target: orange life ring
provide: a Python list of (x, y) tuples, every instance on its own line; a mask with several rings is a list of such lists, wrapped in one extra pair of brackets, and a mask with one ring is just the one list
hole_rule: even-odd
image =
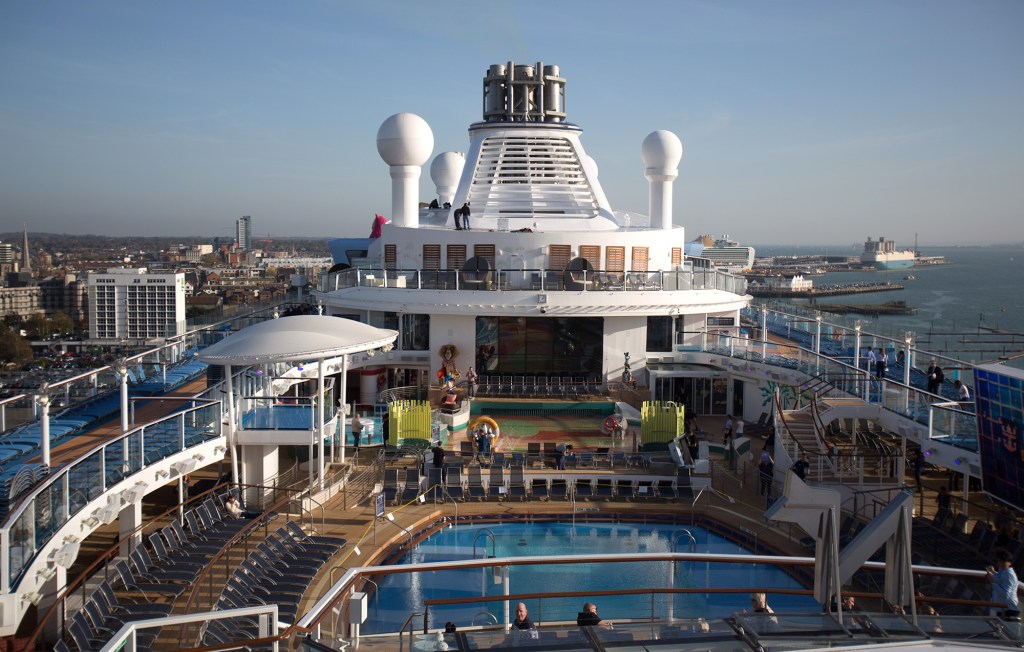
[(491, 426), (494, 432), (492, 439), (496, 440), (500, 435), (500, 428), (495, 420), (489, 417), (481, 416), (470, 422), (469, 431), (474, 430), (482, 424), (485, 423)]
[(615, 415), (610, 415), (605, 419), (604, 424), (606, 430), (610, 431), (614, 431), (618, 425), (618, 421)]

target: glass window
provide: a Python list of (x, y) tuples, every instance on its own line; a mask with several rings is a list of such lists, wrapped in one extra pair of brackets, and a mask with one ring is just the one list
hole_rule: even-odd
[(429, 342), (430, 315), (422, 314), (403, 314), (402, 319), (401, 338), (402, 336), (401, 350), (418, 351), (428, 350)]
[(646, 350), (652, 352), (667, 352), (672, 350), (672, 327), (673, 321), (672, 317), (666, 316), (649, 316), (647, 322), (647, 343)]

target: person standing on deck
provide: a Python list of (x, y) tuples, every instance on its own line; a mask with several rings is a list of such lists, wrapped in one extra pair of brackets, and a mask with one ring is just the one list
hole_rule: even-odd
[(988, 566), (986, 570), (989, 580), (992, 584), (991, 601), (1005, 605), (1005, 609), (1001, 610), (995, 609), (993, 614), (1005, 618), (1017, 618), (1020, 614), (1017, 594), (1018, 584), (1018, 579), (1012, 567), (1012, 558), (1006, 550), (1000, 550), (995, 554), (996, 562), (995, 566)]
[(355, 412), (353, 416), (351, 424), (351, 428), (353, 440), (353, 444), (355, 451), (355, 455), (358, 456), (358, 454), (361, 442), (361, 435), (363, 428), (363, 424), (359, 417), (358, 412)]
[(944, 379), (943, 371), (934, 358), (927, 370), (927, 375), (928, 379), (927, 386), (927, 391), (932, 394), (938, 394), (942, 383)]
[(727, 417), (724, 428), (723, 443), (727, 448), (730, 440), (733, 434), (733, 418), (730, 413)]
[(475, 372), (474, 367), (470, 366), (466, 375), (466, 377), (468, 384), (468, 399), (475, 399), (478, 386), (478, 374)]

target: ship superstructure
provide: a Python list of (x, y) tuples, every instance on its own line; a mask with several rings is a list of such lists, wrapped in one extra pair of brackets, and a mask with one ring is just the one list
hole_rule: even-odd
[(864, 245), (864, 250), (860, 260), (864, 263), (871, 265), (880, 270), (895, 269), (906, 269), (914, 266), (916, 253), (913, 249), (897, 250), (895, 242), (881, 237), (875, 242), (869, 237)]
[[(682, 154), (680, 138), (668, 131), (654, 131), (643, 141), (640, 152), (649, 186), (649, 215), (614, 210), (601, 187), (596, 163), (583, 148), (581, 128), (565, 120), (565, 81), (556, 65), (490, 65), (483, 79), (483, 120), (470, 126), (467, 153), (445, 152), (434, 158), (429, 170), (438, 194), (431, 209), (419, 209), (418, 178), (433, 149), (433, 136), (425, 120), (407, 112), (389, 117), (378, 131), (378, 151), (389, 166), (393, 182), (391, 219), (352, 267), (325, 276), (319, 297), (330, 314), (353, 317), (399, 330), (404, 366), (432, 369), (441, 364), (438, 351), (447, 344), (456, 346), (455, 365), (462, 369), (475, 364), (480, 374), (541, 374), (609, 380), (622, 375), (624, 354), (632, 352), (632, 376), (646, 385), (645, 351), (667, 351), (691, 338), (696, 342), (709, 323), (739, 325), (739, 310), (749, 303), (743, 279), (693, 263), (684, 255), (685, 229), (672, 223), (672, 186)], [(455, 213), (467, 205), (470, 213), (466, 230), (457, 230)]]

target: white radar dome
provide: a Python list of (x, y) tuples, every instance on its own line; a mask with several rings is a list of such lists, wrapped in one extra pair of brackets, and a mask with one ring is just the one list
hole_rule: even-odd
[(675, 170), (683, 156), (683, 148), (680, 139), (672, 131), (658, 130), (648, 135), (643, 142), (641, 154), (645, 167), (649, 169), (664, 169)]
[(446, 187), (455, 186), (458, 182), (466, 162), (464, 154), (457, 152), (450, 151), (442, 153), (435, 157), (430, 167), (430, 173), (433, 183), (438, 187)]
[(377, 146), (380, 157), (390, 166), (421, 166), (425, 164), (433, 150), (434, 142), (432, 131), (426, 121), (417, 115), (405, 112), (393, 115), (384, 121), (378, 131), (377, 138)]

